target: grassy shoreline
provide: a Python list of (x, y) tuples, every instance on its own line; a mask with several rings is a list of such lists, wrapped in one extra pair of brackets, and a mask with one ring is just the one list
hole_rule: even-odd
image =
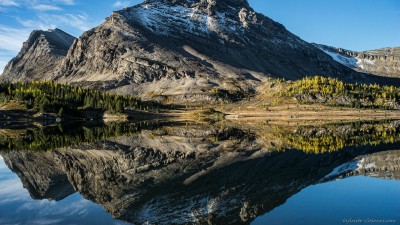
[(327, 78), (317, 76), (295, 81), (283, 81), (279, 79), (271, 79), (260, 86), (255, 95), (246, 98), (239, 101), (212, 101), (204, 104), (196, 103), (165, 104), (161, 102), (143, 101), (137, 97), (107, 93), (51, 82), (11, 83), (0, 83), (0, 121), (24, 120), (41, 121), (55, 121), (59, 122), (71, 120), (122, 121), (168, 118), (193, 119), (205, 121), (238, 120), (258, 120), (295, 122), (308, 120), (313, 121), (334, 121), (400, 119), (400, 89), (392, 86), (367, 85), (363, 84), (348, 84), (333, 78)]

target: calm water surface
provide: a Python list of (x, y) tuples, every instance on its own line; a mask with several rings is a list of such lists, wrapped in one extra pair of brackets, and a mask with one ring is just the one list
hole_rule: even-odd
[[(315, 224), (352, 224), (350, 220), (380, 220), (384, 220), (388, 224), (400, 224), (400, 182), (396, 181), (373, 178), (361, 176), (354, 177), (311, 186), (306, 188), (296, 195), (291, 198), (283, 205), (262, 216), (258, 217), (252, 224), (257, 224), (261, 225), (268, 224), (296, 224), (300, 225)], [(358, 222), (355, 224), (380, 224), (380, 222), (373, 223), (365, 221), (366, 222)]]
[(1, 129), (0, 144), (3, 148), (0, 152), (0, 224), (231, 224), (355, 224), (400, 224), (400, 144), (398, 140), (400, 123), (394, 120), (376, 123), (360, 123), (297, 127), (291, 127), (217, 124), (179, 123), (151, 123), (68, 126), (54, 126), (49, 128), (18, 130)]
[(106, 212), (104, 208), (82, 197), (79, 193), (75, 193), (60, 201), (49, 200), (45, 199), (41, 200), (33, 200), (27, 189), (24, 188), (19, 177), (8, 168), (1, 156), (0, 159), (0, 224), (85, 224), (127, 224), (113, 219), (111, 215)]

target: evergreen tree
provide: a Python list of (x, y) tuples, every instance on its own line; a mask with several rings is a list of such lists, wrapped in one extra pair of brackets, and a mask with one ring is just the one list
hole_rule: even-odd
[(61, 117), (63, 117), (64, 113), (64, 108), (60, 108), (59, 113), (58, 111), (58, 116)]

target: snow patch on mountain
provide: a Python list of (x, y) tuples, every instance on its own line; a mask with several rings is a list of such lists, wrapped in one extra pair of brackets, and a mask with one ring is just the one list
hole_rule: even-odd
[(340, 54), (336, 52), (332, 52), (328, 50), (321, 48), (320, 49), (330, 56), (337, 62), (341, 64), (350, 68), (362, 68), (361, 65), (362, 65), (359, 60), (353, 57)]
[(226, 33), (238, 32), (244, 29), (239, 22), (229, 18), (226, 16), (226, 12), (218, 12), (212, 17), (203, 11), (196, 8), (188, 8), (180, 5), (174, 6), (170, 6), (151, 3), (142, 4), (135, 7), (128, 11), (128, 15), (129, 20), (137, 22), (151, 31), (160, 35), (170, 36), (174, 34), (174, 32), (195, 34), (199, 36), (209, 37), (211, 32)]
[(374, 65), (375, 63), (374, 61), (367, 59), (358, 59), (357, 65), (360, 67), (358, 68), (365, 69), (365, 65)]
[(169, 35), (171, 30), (175, 28), (170, 26), (175, 23), (179, 23), (179, 27), (197, 34), (204, 34), (208, 33), (208, 29), (207, 24), (209, 17), (204, 15), (199, 15), (191, 8), (187, 8), (180, 6), (169, 7), (162, 5), (145, 4), (141, 5), (131, 12), (131, 19), (135, 20), (148, 29), (155, 33), (163, 35)]

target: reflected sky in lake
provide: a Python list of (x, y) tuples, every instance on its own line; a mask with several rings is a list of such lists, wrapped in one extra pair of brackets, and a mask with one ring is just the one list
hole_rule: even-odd
[(85, 199), (78, 193), (72, 195), (59, 202), (47, 200), (33, 200), (26, 189), (23, 188), (21, 181), (18, 176), (10, 171), (3, 159), (0, 155), (0, 224), (30, 224), (34, 225), (57, 224), (110, 224), (121, 225), (126, 223), (115, 220), (100, 206)]
[[(307, 224), (323, 225), (327, 224), (334, 225), (346, 224), (347, 220), (366, 220), (370, 219), (389, 220), (397, 220), (397, 223), (388, 223), (391, 224), (400, 224), (400, 181), (387, 180), (361, 176), (353, 177), (321, 184), (310, 186), (288, 200), (285, 204), (258, 218), (251, 224), (256, 225), (279, 225), (283, 224), (290, 225), (309, 225)], [(356, 224), (370, 224), (366, 222)]]

